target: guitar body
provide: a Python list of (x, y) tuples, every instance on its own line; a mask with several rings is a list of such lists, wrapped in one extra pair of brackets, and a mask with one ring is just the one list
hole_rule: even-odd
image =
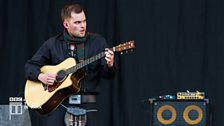
[[(68, 74), (62, 81), (58, 82), (57, 82), (53, 85), (48, 86), (39, 82), (32, 81), (28, 80), (26, 81), (25, 90), (25, 96), (26, 104), (31, 108), (36, 110), (41, 114), (45, 115), (49, 113), (55, 109), (61, 102), (71, 94), (79, 92), (80, 89), (79, 84), (80, 80), (84, 78), (85, 73), (81, 69), (76, 71), (76, 72), (72, 74)], [(44, 66), (41, 68), (41, 72), (44, 73), (52, 73), (57, 74), (60, 70), (64, 70), (76, 65), (76, 61), (72, 58), (68, 58), (61, 63), (55, 66)]]

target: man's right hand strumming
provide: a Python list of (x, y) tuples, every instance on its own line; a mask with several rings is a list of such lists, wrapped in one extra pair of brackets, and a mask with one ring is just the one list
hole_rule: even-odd
[(45, 73), (40, 73), (38, 77), (39, 80), (43, 83), (47, 85), (53, 85), (56, 79), (56, 76), (58, 75), (50, 73), (47, 73), (43, 74)]

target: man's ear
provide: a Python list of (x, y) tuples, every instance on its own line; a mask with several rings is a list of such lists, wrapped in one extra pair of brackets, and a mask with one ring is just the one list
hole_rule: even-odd
[(63, 24), (66, 29), (68, 28), (68, 24), (69, 25), (67, 20), (64, 20)]

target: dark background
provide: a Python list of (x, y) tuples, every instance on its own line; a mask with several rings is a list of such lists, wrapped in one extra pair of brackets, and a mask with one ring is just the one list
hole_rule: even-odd
[[(103, 83), (100, 102), (101, 106), (101, 124), (105, 126), (148, 126), (150, 121), (147, 112), (147, 107), (143, 107), (141, 100), (161, 95), (170, 94), (174, 95), (178, 91), (195, 91), (197, 90), (206, 92), (211, 104), (214, 115), (213, 122), (214, 126), (224, 126), (224, 120), (223, 94), (224, 84), (224, 0), (121, 0), (75, 0), (85, 7), (88, 23), (88, 31), (96, 32), (104, 36), (108, 41), (109, 45), (116, 45), (122, 42), (131, 40), (135, 40), (136, 47), (134, 52), (119, 56), (119, 73), (116, 78), (110, 83)], [(0, 0), (0, 62), (1, 76), (0, 83), (1, 95), (0, 93), (1, 104), (8, 104), (8, 98), (11, 96), (18, 96), (23, 95), (25, 81), (24, 76), (24, 64), (36, 51), (46, 39), (62, 31), (62, 24), (60, 18), (60, 9), (69, 0)], [(33, 115), (33, 125), (38, 126), (44, 124), (38, 116)]]

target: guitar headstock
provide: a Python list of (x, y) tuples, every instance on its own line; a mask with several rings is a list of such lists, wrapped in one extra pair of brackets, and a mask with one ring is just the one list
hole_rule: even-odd
[(121, 52), (122, 55), (123, 51), (127, 51), (126, 52), (129, 50), (133, 50), (135, 48), (134, 41), (135, 40), (132, 40), (127, 42), (117, 45), (119, 46), (113, 47), (113, 51), (116, 52)]

